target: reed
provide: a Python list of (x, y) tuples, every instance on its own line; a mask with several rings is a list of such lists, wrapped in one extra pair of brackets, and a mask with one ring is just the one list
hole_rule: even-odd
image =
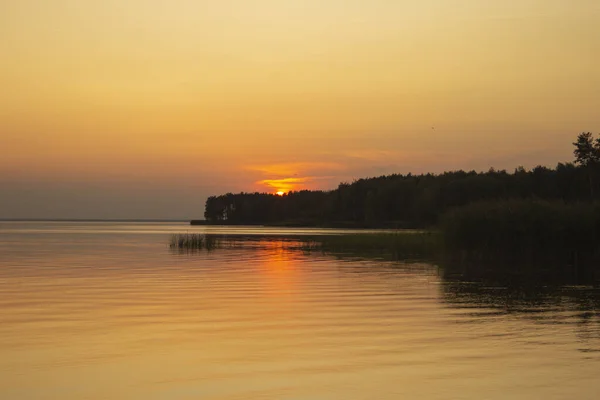
[(462, 267), (461, 273), (475, 273), (503, 272), (561, 276), (569, 276), (593, 278), (600, 264), (600, 211), (598, 207), (588, 203), (572, 204), (534, 200), (507, 200), (503, 201), (479, 202), (451, 210), (442, 217), (440, 227), (443, 234), (444, 264), (450, 267)]
[(211, 235), (200, 234), (192, 233), (186, 233), (184, 234), (175, 234), (171, 235), (169, 244), (171, 249), (194, 250), (212, 250), (218, 246), (218, 242), (216, 238)]

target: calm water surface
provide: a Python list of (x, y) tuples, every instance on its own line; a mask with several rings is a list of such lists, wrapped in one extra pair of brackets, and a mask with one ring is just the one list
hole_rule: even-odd
[[(174, 253), (166, 245), (170, 233), (190, 231), (231, 232), (232, 228), (190, 227), (184, 224), (118, 223), (32, 223), (0, 222), (0, 399), (512, 399), (597, 399), (600, 392), (600, 297), (594, 288), (572, 287), (523, 291), (444, 281), (434, 265), (351, 259), (286, 250), (276, 235), (255, 245), (186, 254)], [(235, 233), (303, 234), (308, 230), (236, 228)]]

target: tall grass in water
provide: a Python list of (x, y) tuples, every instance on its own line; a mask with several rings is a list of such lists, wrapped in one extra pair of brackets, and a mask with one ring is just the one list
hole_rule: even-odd
[(498, 201), (473, 203), (450, 211), (443, 216), (440, 225), (444, 239), (444, 257), (446, 266), (459, 272), (483, 275), (492, 272), (524, 274), (562, 278), (593, 279), (599, 270), (600, 252), (600, 215), (598, 207), (591, 204), (574, 204), (570, 205), (558, 202), (523, 200)]
[(210, 235), (199, 234), (193, 233), (187, 233), (183, 234), (175, 234), (171, 235), (169, 246), (173, 249), (188, 250), (201, 250), (203, 249), (210, 250), (214, 249), (217, 245), (217, 240)]

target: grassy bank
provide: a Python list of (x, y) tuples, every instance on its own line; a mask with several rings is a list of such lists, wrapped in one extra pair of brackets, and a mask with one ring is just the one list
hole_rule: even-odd
[(452, 210), (443, 216), (440, 226), (443, 233), (444, 263), (450, 271), (478, 275), (483, 275), (496, 273), (530, 275), (563, 279), (588, 280), (596, 277), (600, 260), (600, 215), (598, 207), (591, 204), (573, 204), (569, 205), (559, 202), (520, 200), (475, 203)]

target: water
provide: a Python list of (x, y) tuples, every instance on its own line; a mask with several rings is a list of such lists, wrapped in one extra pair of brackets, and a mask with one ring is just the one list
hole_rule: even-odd
[[(434, 265), (351, 259), (286, 250), (276, 235), (251, 246), (183, 254), (171, 252), (166, 245), (170, 233), (189, 231), (229, 232), (232, 228), (190, 227), (185, 224), (0, 222), (0, 399), (344, 399), (595, 399), (600, 391), (600, 297), (596, 289), (584, 287), (544, 288), (533, 291), (519, 291), (458, 282), (445, 282)], [(254, 234), (266, 232), (260, 228), (236, 228), (236, 233)], [(286, 233), (303, 234), (303, 230), (269, 230), (271, 235)]]

